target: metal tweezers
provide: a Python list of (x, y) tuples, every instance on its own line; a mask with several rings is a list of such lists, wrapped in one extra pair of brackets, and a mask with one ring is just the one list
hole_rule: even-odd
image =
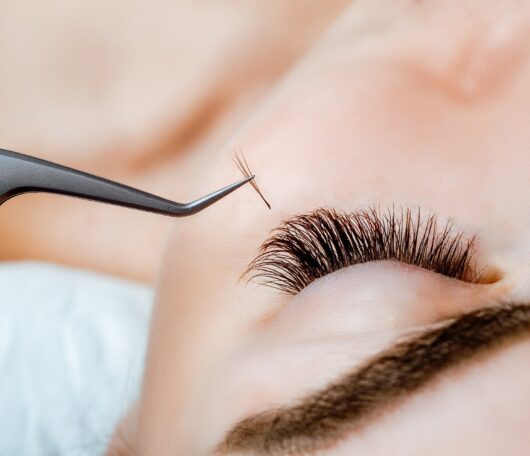
[(59, 194), (141, 210), (169, 216), (179, 217), (192, 215), (204, 209), (253, 179), (253, 175), (225, 187), (187, 204), (179, 203), (106, 179), (51, 162), (16, 152), (0, 149), (0, 205), (11, 198), (18, 195), (31, 192), (41, 192)]

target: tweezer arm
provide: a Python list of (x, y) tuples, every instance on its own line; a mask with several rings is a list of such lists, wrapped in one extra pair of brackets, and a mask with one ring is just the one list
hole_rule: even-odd
[(29, 192), (42, 192), (60, 194), (167, 215), (174, 216), (184, 216), (191, 215), (205, 208), (250, 180), (246, 179), (219, 190), (188, 204), (177, 203), (125, 185), (41, 159), (11, 151), (0, 149), (0, 205), (12, 197)]

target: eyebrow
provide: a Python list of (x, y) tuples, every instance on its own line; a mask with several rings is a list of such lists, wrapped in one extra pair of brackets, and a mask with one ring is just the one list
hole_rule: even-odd
[(371, 359), (363, 366), (343, 376), (337, 381), (289, 406), (274, 408), (244, 419), (235, 425), (226, 435), (225, 439), (217, 449), (218, 453), (252, 450), (264, 454), (312, 451), (328, 448), (352, 432), (359, 429), (365, 420), (383, 408), (397, 402), (424, 385), (442, 371), (486, 352), (490, 352), (508, 342), (530, 334), (530, 304), (514, 304), (485, 308), (459, 316), (433, 329), (429, 329), (410, 339), (398, 343)]

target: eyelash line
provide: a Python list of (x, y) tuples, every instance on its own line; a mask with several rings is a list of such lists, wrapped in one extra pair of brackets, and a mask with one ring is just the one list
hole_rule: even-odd
[(315, 280), (345, 267), (366, 262), (385, 260), (394, 260), (413, 265), (442, 274), (448, 277), (473, 283), (480, 282), (482, 274), (476, 269), (472, 260), (475, 248), (475, 237), (465, 240), (462, 232), (454, 234), (452, 219), (439, 231), (435, 215), (431, 214), (423, 221), (419, 208), (413, 213), (408, 207), (397, 212), (393, 206), (384, 213), (373, 207), (350, 213), (330, 209), (320, 208), (312, 212), (290, 218), (274, 231), (272, 237), (263, 243), (242, 276), (263, 285), (269, 286), (287, 294), (295, 295)]
[[(240, 149), (239, 153), (235, 151), (233, 160), (236, 165), (242, 174), (247, 178), (253, 175), (247, 162), (241, 150)], [(271, 206), (267, 199), (264, 196), (257, 184), (255, 179), (252, 179), (250, 182), (251, 185), (265, 203), (269, 210), (271, 210)]]

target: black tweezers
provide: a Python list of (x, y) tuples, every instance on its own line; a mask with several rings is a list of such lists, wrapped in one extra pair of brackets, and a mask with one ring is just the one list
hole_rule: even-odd
[(0, 149), (0, 205), (12, 197), (29, 192), (44, 192), (71, 196), (155, 213), (170, 216), (179, 217), (192, 215), (204, 209), (253, 179), (253, 175), (239, 181), (187, 204), (177, 203), (134, 188), (129, 186), (44, 160), (16, 152)]

